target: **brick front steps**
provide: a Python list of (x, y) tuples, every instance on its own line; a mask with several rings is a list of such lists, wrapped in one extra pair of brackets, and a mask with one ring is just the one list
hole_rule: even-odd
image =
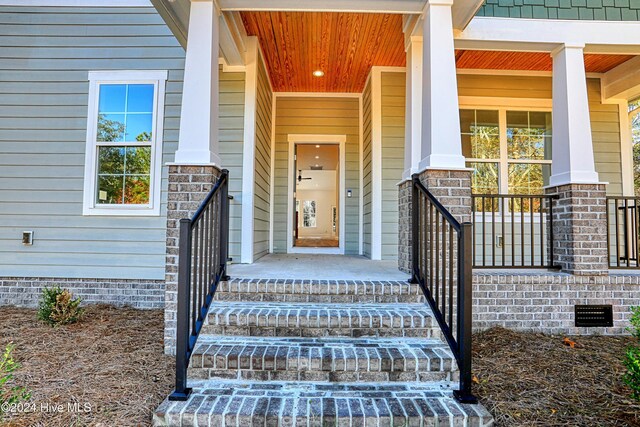
[(269, 336), (311, 337), (332, 336), (357, 337), (385, 336), (430, 337), (439, 334), (439, 329), (428, 307), (424, 304), (347, 304), (232, 302), (217, 302), (212, 305), (203, 333), (213, 335)]
[(204, 379), (213, 378), (269, 380), (346, 382), (353, 381), (385, 382), (394, 381), (450, 381), (455, 375), (457, 368), (448, 347), (439, 340), (415, 339), (376, 339), (322, 338), (286, 338), (214, 337), (209, 336), (200, 341), (192, 356), (189, 377)]
[(386, 426), (490, 426), (493, 422), (491, 415), (480, 405), (461, 405), (452, 398), (450, 390), (417, 383), (399, 384), (378, 384), (364, 383), (356, 384), (269, 382), (220, 381), (213, 383), (194, 383), (194, 391), (187, 402), (170, 402), (165, 400), (157, 410), (154, 419), (154, 425), (187, 426)]
[(227, 282), (223, 282), (219, 285), (215, 298), (220, 301), (302, 302), (345, 303), (423, 303), (425, 298), (417, 285), (399, 281), (385, 281), (323, 280), (261, 279), (232, 279)]
[(189, 385), (195, 390), (186, 402), (164, 401), (154, 415), (154, 425), (159, 426), (394, 426), (490, 426), (494, 421), (481, 405), (461, 405), (451, 396), (458, 379), (457, 365), (430, 310), (417, 286), (395, 281), (384, 282), (238, 279), (220, 284), (192, 356), (188, 373)]

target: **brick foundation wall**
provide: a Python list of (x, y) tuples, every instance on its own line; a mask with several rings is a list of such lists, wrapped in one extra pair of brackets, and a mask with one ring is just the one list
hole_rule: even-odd
[[(626, 275), (612, 274), (608, 276), (589, 276), (560, 273), (482, 273), (474, 272), (473, 288), (474, 296), (473, 314), (475, 330), (481, 330), (496, 326), (517, 330), (581, 335), (594, 334), (625, 334), (630, 316), (630, 307), (640, 306), (640, 275)], [(575, 328), (574, 323), (574, 304), (612, 304), (614, 325), (610, 328)]]
[(214, 183), (221, 174), (221, 170), (214, 166), (201, 166), (169, 165), (168, 190), (167, 221), (165, 291), (165, 325), (164, 342), (166, 354), (175, 354), (177, 290), (178, 260), (179, 220), (183, 218), (191, 218), (211, 189)]
[(606, 206), (606, 189), (604, 184), (568, 184), (545, 189), (547, 194), (554, 194), (559, 197), (554, 203), (553, 215), (554, 263), (561, 267), (562, 271), (577, 275), (608, 275), (607, 227)]
[(140, 309), (156, 309), (164, 307), (164, 298), (165, 288), (164, 281), (142, 280), (96, 279), (39, 278), (0, 278), (0, 306), (5, 305), (24, 307), (36, 307), (43, 288), (58, 286), (70, 290), (74, 295), (83, 299), (83, 304), (109, 304), (119, 306), (129, 306)]
[(399, 233), (398, 246), (398, 266), (400, 270), (411, 275), (411, 259), (412, 237), (411, 233), (412, 211), (412, 181), (408, 180), (399, 184), (399, 195), (398, 200), (399, 206), (398, 213), (399, 211), (398, 226)]

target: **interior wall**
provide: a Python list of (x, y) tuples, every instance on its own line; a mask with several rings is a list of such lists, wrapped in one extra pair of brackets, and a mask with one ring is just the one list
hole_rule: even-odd
[[(300, 202), (300, 208), (298, 220), (299, 224), (298, 235), (299, 238), (331, 238), (335, 236), (332, 230), (332, 221), (331, 214), (333, 206), (338, 206), (337, 193), (335, 190), (298, 190), (296, 194), (297, 198)], [(316, 203), (316, 227), (303, 227), (304, 200), (314, 200)]]
[(287, 253), (287, 225), (294, 219), (288, 217), (288, 180), (294, 179), (294, 172), (289, 170), (288, 162), (289, 150), (288, 134), (333, 135), (346, 135), (345, 152), (345, 187), (343, 191), (352, 190), (352, 197), (345, 197), (345, 240), (344, 245), (346, 254), (358, 254), (359, 250), (359, 99), (355, 97), (314, 97), (302, 96), (298, 97), (282, 96), (276, 98), (275, 139), (275, 154), (273, 246), (274, 253)]

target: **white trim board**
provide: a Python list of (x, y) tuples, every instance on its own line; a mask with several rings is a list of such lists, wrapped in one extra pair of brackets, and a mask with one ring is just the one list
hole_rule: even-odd
[[(287, 204), (287, 253), (339, 254), (344, 256), (345, 252), (345, 241), (346, 235), (345, 231), (346, 221), (345, 207), (346, 165), (346, 135), (336, 135), (288, 134), (288, 143)], [(332, 144), (339, 145), (340, 175), (340, 188), (337, 189), (339, 193), (339, 210), (340, 214), (339, 223), (339, 248), (316, 248), (294, 247), (293, 243), (293, 224), (292, 222), (294, 210), (293, 202), (294, 182), (296, 178), (296, 174), (294, 170), (294, 146), (297, 144)]]
[(586, 45), (584, 53), (621, 53), (640, 52), (640, 22), (624, 21), (591, 21), (544, 19), (475, 17), (463, 31), (456, 31), (454, 35), (455, 49), (479, 49), (550, 52), (562, 44), (577, 45)]
[(19, 6), (58, 7), (152, 7), (150, 0), (0, 0), (0, 6)]
[(371, 260), (382, 260), (382, 87), (381, 85), (382, 73), (385, 67), (372, 67), (371, 76), (371, 182)]
[(254, 214), (255, 163), (257, 92), (257, 68), (259, 57), (256, 38), (248, 38), (247, 43), (245, 74), (243, 149), (243, 162), (241, 208), (241, 263), (253, 263), (254, 249)]

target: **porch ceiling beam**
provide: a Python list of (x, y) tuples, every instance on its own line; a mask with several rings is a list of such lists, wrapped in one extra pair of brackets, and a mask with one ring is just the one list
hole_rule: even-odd
[(509, 50), (524, 51), (551, 51), (564, 43), (585, 45), (584, 53), (606, 53), (613, 54), (638, 52), (640, 44), (640, 22), (608, 22), (553, 20), (544, 20), (516, 18), (499, 18), (475, 17), (464, 30), (456, 32), (455, 37), (456, 48), (463, 49)]
[(640, 56), (627, 61), (622, 64), (603, 74), (601, 81), (601, 91), (603, 100), (618, 99), (632, 100), (640, 95)]

